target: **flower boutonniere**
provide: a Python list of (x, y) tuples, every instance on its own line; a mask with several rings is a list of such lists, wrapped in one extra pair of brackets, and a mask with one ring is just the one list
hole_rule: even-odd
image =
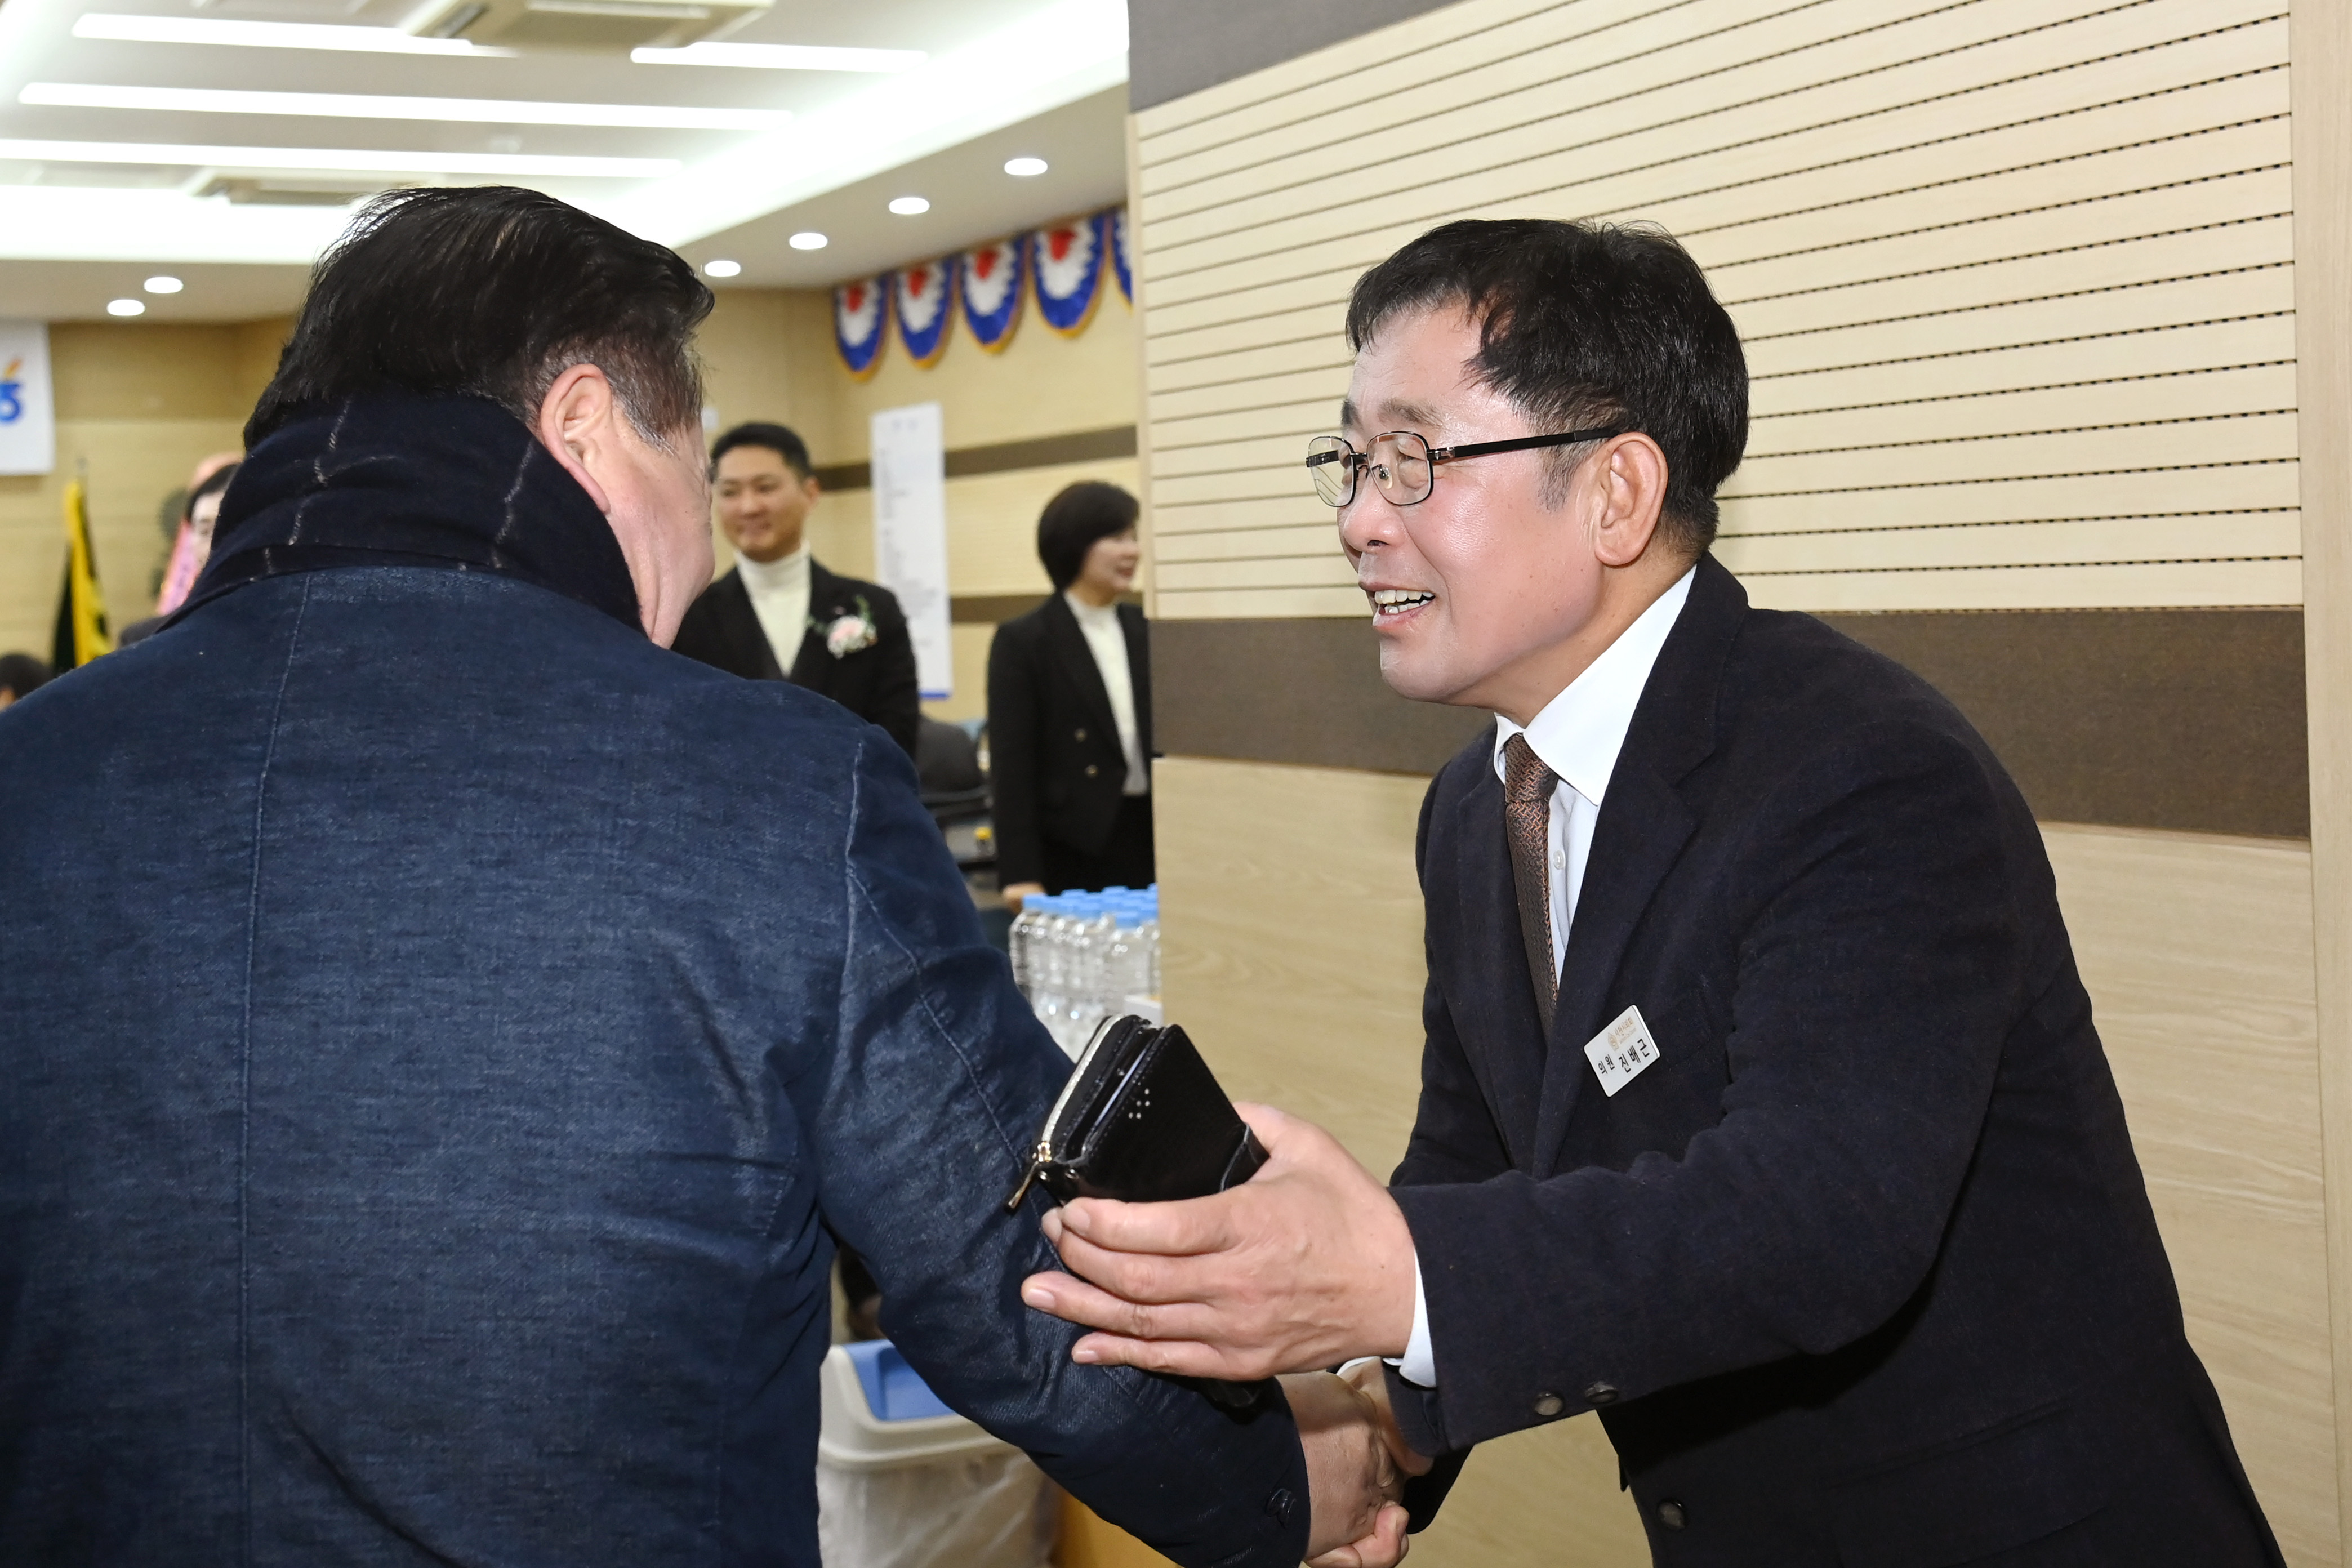
[(855, 612), (842, 614), (827, 624), (820, 624), (812, 616), (809, 625), (823, 636), (826, 650), (833, 658), (839, 659), (873, 646), (878, 639), (878, 631), (873, 620), (869, 603), (864, 595), (856, 596)]

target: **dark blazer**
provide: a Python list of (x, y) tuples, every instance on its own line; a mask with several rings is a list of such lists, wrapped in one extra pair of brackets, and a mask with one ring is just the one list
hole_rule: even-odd
[[(916, 659), (905, 616), (894, 595), (878, 585), (834, 574), (812, 559), (808, 627), (787, 671), (769, 643), (738, 570), (730, 569), (689, 606), (672, 647), (677, 652), (749, 679), (788, 680), (830, 698), (861, 718), (880, 726), (913, 756), (920, 711)], [(829, 653), (822, 629), (841, 616), (867, 613), (878, 636), (871, 646), (838, 658)]]
[[(1128, 771), (1107, 688), (1075, 615), (1058, 591), (1034, 610), (1000, 625), (992, 642), (988, 675), (988, 713), (993, 810), (1000, 881), (1004, 885), (1043, 880), (1045, 838), (1090, 853), (1104, 849), (1119, 813)], [(1122, 603), (1117, 611), (1125, 635), (1139, 746), (1148, 771), (1153, 752), (1148, 623), (1139, 606)]]
[[(1708, 558), (1645, 688), (1601, 805), (1561, 976), (1555, 1029), (1542, 1038), (1517, 921), (1490, 734), (1464, 750), (1432, 784), (1420, 821), (1428, 959), (1423, 1099), (1395, 1190), (1418, 1247), (1438, 1383), (1431, 1391), (1390, 1380), (1408, 1439), (1433, 1454), (1597, 1407), (1661, 1563), (1817, 1565), (2089, 1563), (2206, 1568), (2279, 1561), (2205, 1373), (2185, 1339), (2177, 1294), (2029, 808), (1969, 723), (1924, 681), (1805, 616), (1750, 610), (1739, 584)], [(1661, 1055), (1612, 1097), (1603, 1094), (1583, 1047), (1627, 1007), (1639, 1007)], [(1459, 1460), (1411, 1499), (1425, 1518)]]
[(898, 748), (836, 706), (786, 683), (739, 681), (659, 648), (610, 613), (491, 572), (397, 565), (309, 571), (244, 584), (0, 713), (0, 1563), (434, 1563), (807, 1568), (818, 1562), (815, 1458), (834, 1237), (857, 1249), (887, 1290), (891, 1334), (942, 1399), (1032, 1453), (1069, 1491), (1193, 1568), (1295, 1568), (1307, 1542), (1307, 1471), (1280, 1399), (1241, 1420), (1174, 1381), (1069, 1363), (1077, 1329), (1021, 1304), (1021, 1279), (1055, 1263), (1034, 1197), (1011, 1215), (1001, 1205), (1069, 1068), (1012, 983)]

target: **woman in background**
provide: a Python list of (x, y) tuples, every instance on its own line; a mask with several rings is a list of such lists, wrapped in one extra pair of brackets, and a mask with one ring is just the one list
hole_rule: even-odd
[(1140, 608), (1121, 599), (1130, 591), (1139, 559), (1137, 498), (1113, 484), (1088, 480), (1066, 487), (1045, 507), (1038, 527), (1038, 554), (1056, 591), (1038, 609), (1001, 625), (991, 647), (988, 681), (991, 767), (1000, 887), (1015, 908), (1027, 894), (1150, 884), (1156, 879), (1150, 769), (1152, 752), (1148, 626)]
[(206, 458), (184, 510), (181, 536), (175, 544), (153, 616), (127, 626), (118, 640), (118, 647), (129, 647), (153, 634), (184, 601), (208, 560), (222, 500), (241, 463), (235, 455)]

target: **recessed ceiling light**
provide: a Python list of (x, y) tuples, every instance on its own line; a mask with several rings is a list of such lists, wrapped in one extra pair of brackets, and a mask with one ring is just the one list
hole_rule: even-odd
[(1045, 159), (1031, 156), (1019, 156), (1007, 161), (1003, 166), (1005, 174), (1017, 177), (1034, 177), (1046, 173), (1049, 166)]
[(20, 90), (18, 101), (28, 106), (288, 115), (294, 116), (651, 129), (763, 131), (778, 127), (791, 119), (789, 111), (671, 106), (152, 87), (34, 82)]
[(168, 275), (157, 275), (145, 279), (143, 286), (146, 292), (160, 295), (176, 294), (183, 290), (184, 283), (179, 278)]
[(914, 68), (927, 58), (923, 51), (871, 48), (714, 42), (702, 42), (674, 48), (639, 47), (630, 51), (635, 63), (873, 73), (891, 73)]
[(219, 169), (226, 171), (283, 171), (424, 174), (430, 174), (629, 178), (656, 178), (677, 172), (677, 160), (541, 154), (498, 154), (369, 149), (300, 148), (0, 139), (0, 159), (36, 162), (148, 165)]
[(892, 199), (888, 204), (888, 211), (897, 216), (918, 216), (929, 211), (930, 205), (927, 199), (918, 195), (907, 195)]
[(142, 300), (133, 298), (122, 298), (110, 300), (107, 307), (108, 314), (118, 317), (135, 317), (144, 313), (146, 307)]
[(76, 37), (102, 40), (450, 56), (504, 57), (514, 51), (482, 47), (461, 38), (422, 37), (394, 27), (91, 13), (79, 18), (72, 30)]
[(787, 242), (793, 249), (808, 251), (824, 248), (828, 242), (828, 236), (815, 231), (802, 231), (792, 235)]
[(709, 277), (722, 279), (732, 278), (740, 275), (742, 269), (740, 262), (730, 259), (713, 259), (704, 264), (703, 270)]

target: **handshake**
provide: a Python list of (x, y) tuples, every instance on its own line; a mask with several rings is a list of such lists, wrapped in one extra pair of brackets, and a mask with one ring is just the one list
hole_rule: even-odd
[(1427, 1472), (1431, 1463), (1403, 1444), (1389, 1414), (1383, 1372), (1378, 1360), (1354, 1363), (1341, 1372), (1286, 1374), (1279, 1378), (1297, 1426), (1307, 1467), (1312, 1510), (1308, 1568), (1392, 1568), (1408, 1552), (1407, 1512), (1399, 1500), (1406, 1476)]
[[(1268, 1156), (1252, 1179), (1210, 1197), (1139, 1205), (1081, 1197), (1046, 1214), (1043, 1226), (1068, 1271), (1039, 1273), (1024, 1281), (1024, 1302), (1092, 1330), (1071, 1349), (1078, 1363), (1125, 1364), (1178, 1375), (1250, 1381), (1278, 1374), (1295, 1415), (1308, 1467), (1313, 1509), (1309, 1556), (1314, 1568), (1390, 1568), (1404, 1555), (1406, 1511), (1398, 1502), (1405, 1479), (1432, 1466), (1403, 1441), (1389, 1405), (1384, 1370), (1374, 1357), (1403, 1355), (1414, 1329), (1418, 1259), (1406, 1220), (1385, 1187), (1326, 1131), (1267, 1106), (1236, 1105)], [(1346, 1375), (1298, 1370), (1346, 1364)]]

